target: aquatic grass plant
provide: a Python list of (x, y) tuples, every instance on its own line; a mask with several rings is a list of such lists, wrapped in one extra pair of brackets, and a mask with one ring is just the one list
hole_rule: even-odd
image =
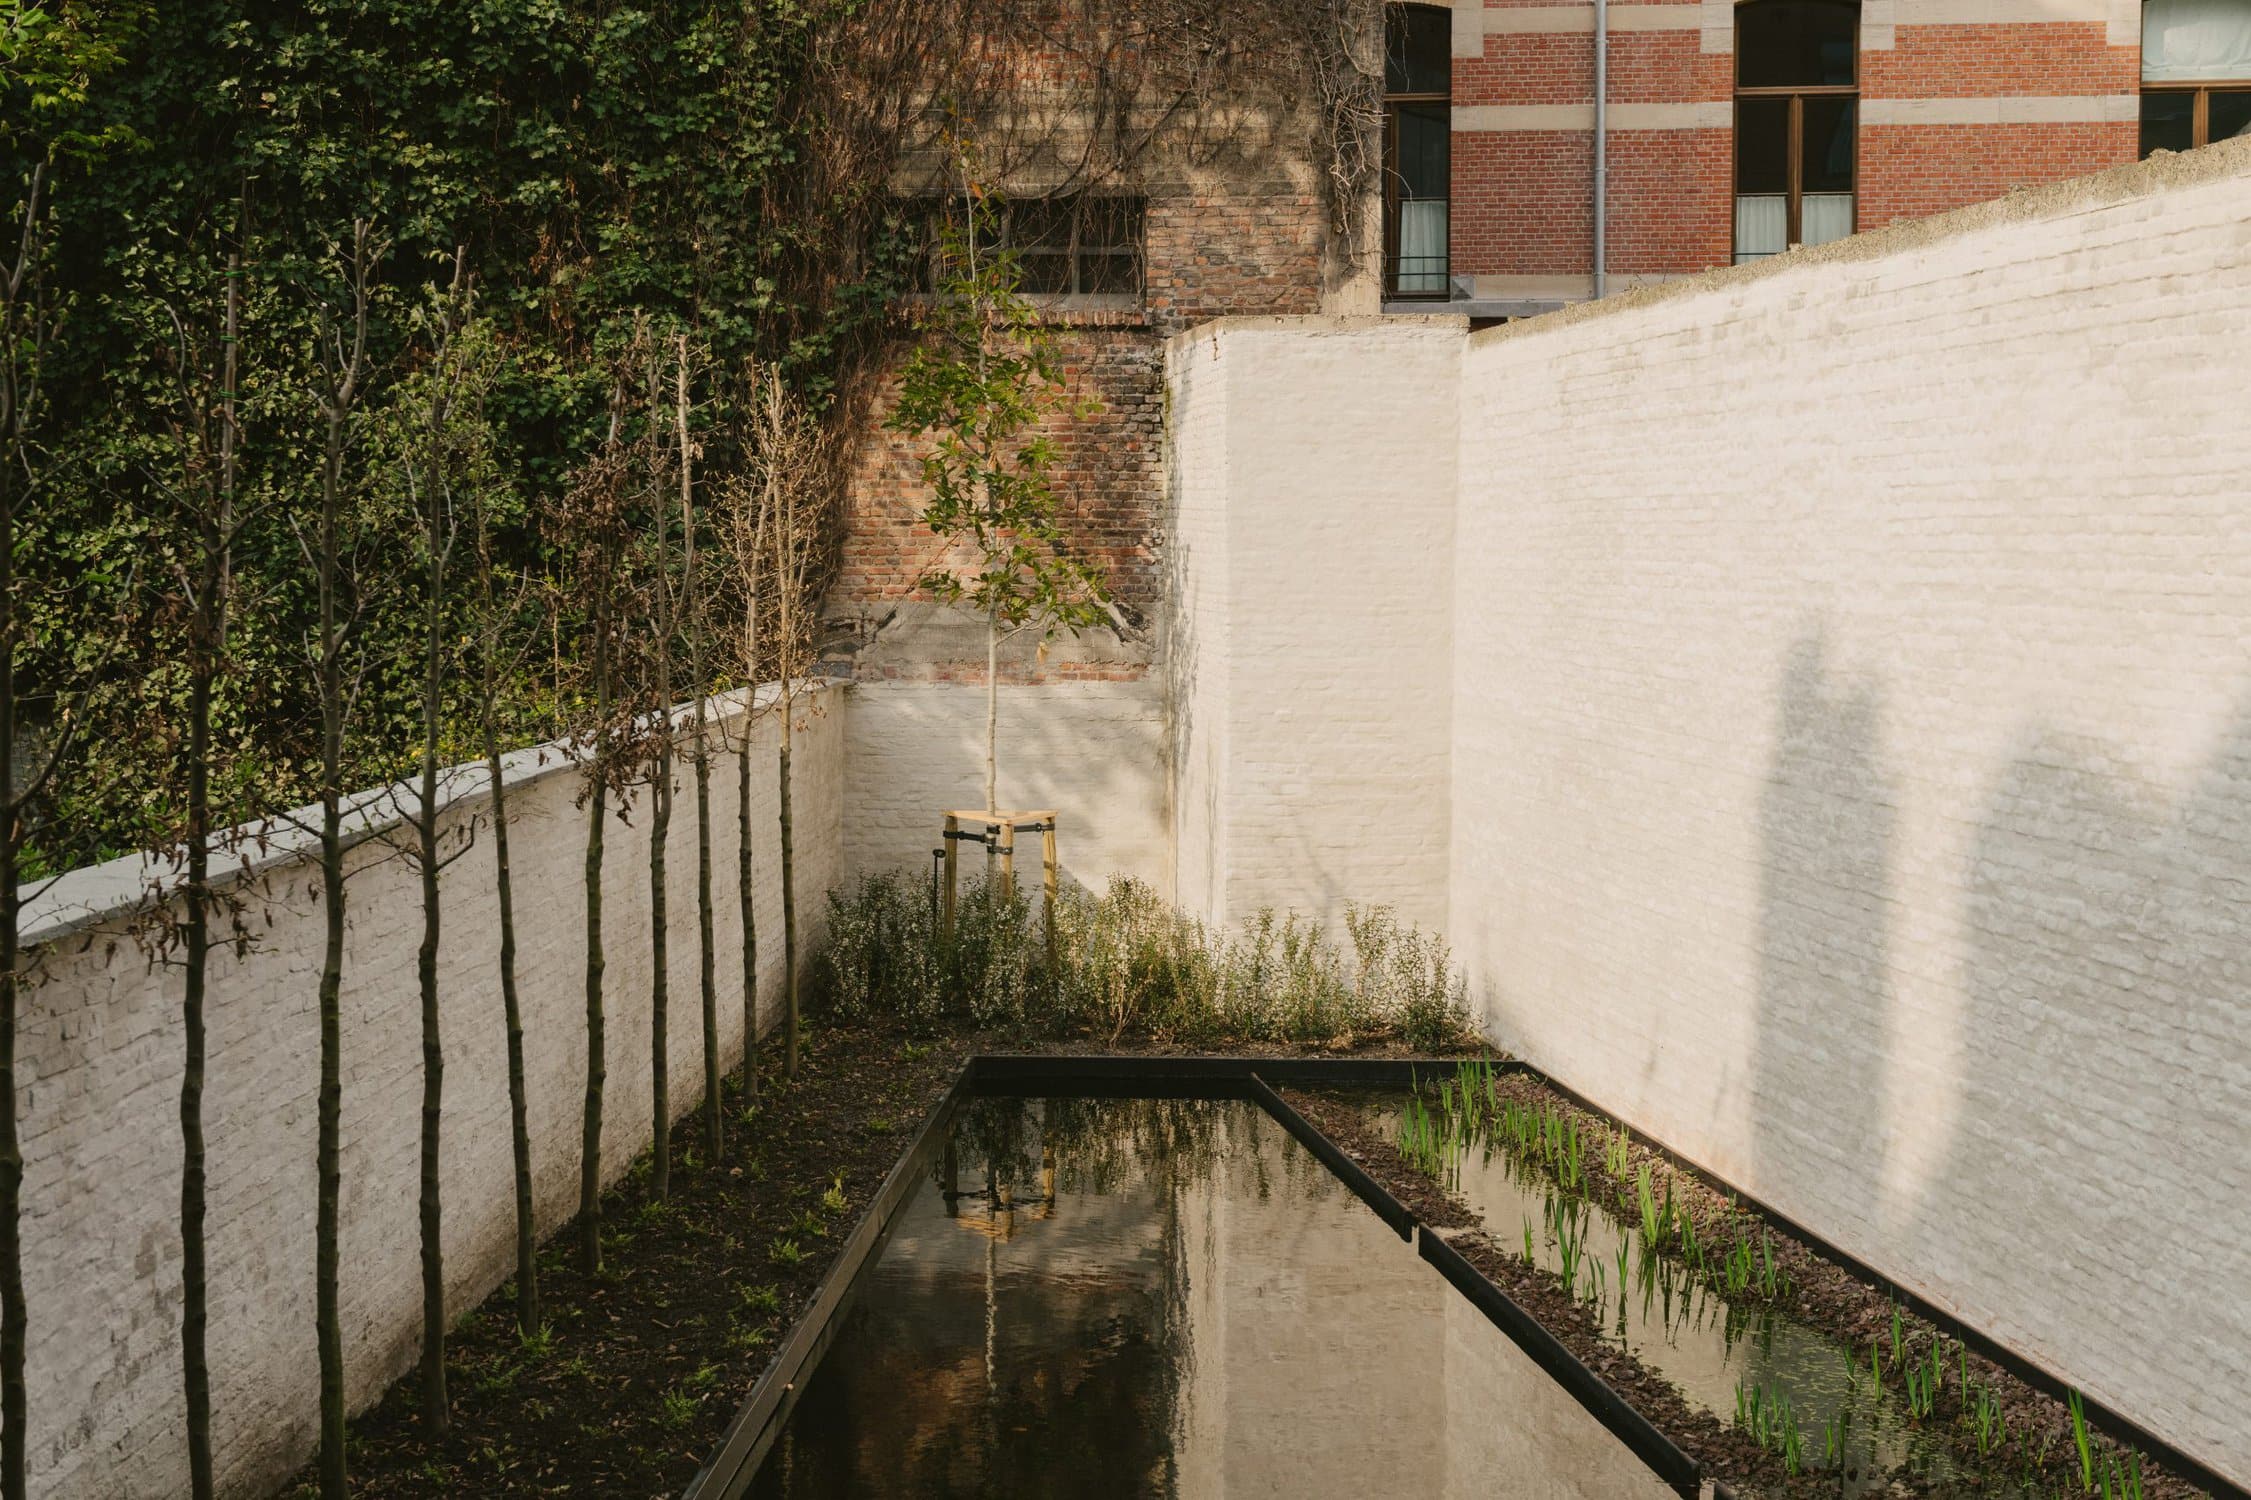
[(1786, 1473), (1794, 1478), (1804, 1470), (1804, 1436), (1788, 1390), (1779, 1387), (1771, 1391), (1761, 1385), (1742, 1380), (1737, 1386), (1735, 1423), (1762, 1447), (1782, 1458)]

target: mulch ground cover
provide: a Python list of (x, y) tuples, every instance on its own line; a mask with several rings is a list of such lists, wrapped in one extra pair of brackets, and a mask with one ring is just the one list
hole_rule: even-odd
[[(352, 1424), (349, 1452), (353, 1491), (367, 1496), (496, 1495), (652, 1496), (678, 1494), (700, 1468), (886, 1174), (961, 1065), (969, 1046), (958, 1038), (915, 1041), (890, 1033), (814, 1028), (795, 1084), (782, 1083), (777, 1044), (764, 1047), (760, 1102), (746, 1122), (734, 1079), (726, 1096), (728, 1151), (717, 1165), (701, 1160), (701, 1112), (675, 1126), (671, 1197), (660, 1202), (649, 1195), (646, 1157), (605, 1198), (605, 1269), (591, 1279), (576, 1270), (575, 1229), (558, 1230), (541, 1252), (541, 1296), (550, 1335), (529, 1343), (518, 1336), (507, 1285), (457, 1325), (449, 1342), (450, 1431), (432, 1437), (421, 1423), (411, 1374)], [(841, 1183), (842, 1208), (822, 1199)], [(302, 1493), (313, 1494), (311, 1469), (301, 1476)]]
[[(1584, 1300), (1569, 1295), (1558, 1277), (1502, 1244), (1473, 1211), (1409, 1164), (1370, 1124), (1365, 1098), (1347, 1091), (1285, 1090), (1291, 1103), (1381, 1184), (1560, 1340), (1712, 1476), (1745, 1496), (1835, 1496), (1840, 1486), (1834, 1473), (1786, 1474), (1782, 1461), (1734, 1424), (1685, 1400), (1672, 1382), (1606, 1338)], [(1965, 1359), (1970, 1378), (1993, 1389), (2006, 1415), (2011, 1445), (1982, 1465), (1962, 1428), (1958, 1386), (1942, 1380), (1936, 1409), (1924, 1421), (1957, 1439), (1957, 1458), (1983, 1478), (1934, 1485), (1909, 1474), (1891, 1474), (1877, 1493), (1905, 1496), (1979, 1495), (2052, 1497), (2083, 1494), (2073, 1427), (2066, 1404), (1973, 1352)], [(1862, 1280), (1778, 1229), (1771, 1234), (1772, 1256), (1789, 1289), (1774, 1302), (1792, 1318), (1857, 1350), (1890, 1346), (1896, 1305), (1885, 1290)], [(1625, 1177), (1614, 1176), (1596, 1148), (1583, 1159), (1587, 1197), (1623, 1202), (1645, 1164), (1661, 1184), (1669, 1175), (1680, 1208), (1695, 1214), (1709, 1239), (1737, 1208), (1731, 1195), (1635, 1142), (1628, 1151)], [(1501, 1094), (1521, 1105), (1574, 1117), (1589, 1141), (1607, 1140), (1615, 1122), (1578, 1108), (1536, 1079), (1515, 1073), (1498, 1079)], [(2144, 1500), (2191, 1500), (2209, 1493), (2145, 1459), (2141, 1473)], [(1904, 1313), (1897, 1325), (1909, 1349), (1927, 1352), (1938, 1331)], [(2035, 1478), (2029, 1492), (2020, 1481), (2028, 1458)], [(1950, 1351), (1946, 1369), (1955, 1373), (1962, 1355)]]
[[(954, 1036), (912, 1038), (890, 1030), (811, 1026), (796, 1083), (783, 1084), (776, 1040), (762, 1047), (761, 1100), (746, 1123), (737, 1078), (727, 1081), (727, 1153), (716, 1168), (700, 1159), (701, 1111), (675, 1123), (671, 1196), (660, 1203), (649, 1195), (646, 1155), (604, 1199), (605, 1270), (591, 1279), (577, 1271), (575, 1227), (556, 1229), (540, 1252), (542, 1311), (550, 1334), (527, 1343), (515, 1328), (512, 1286), (504, 1285), (455, 1326), (448, 1343), (450, 1430), (433, 1437), (419, 1419), (417, 1378), (410, 1373), (350, 1425), (349, 1462), (354, 1493), (373, 1497), (451, 1495), (674, 1496), (692, 1479), (819, 1284), (852, 1226), (967, 1056), (975, 1050), (1168, 1055), (1334, 1053), (1336, 1048), (1182, 1046), (1155, 1039), (1076, 1038), (1047, 1042)], [(1404, 1055), (1396, 1038), (1376, 1037), (1348, 1050), (1354, 1055)], [(310, 1465), (292, 1487), (306, 1497), (316, 1492)], [(781, 1241), (794, 1243), (798, 1258), (776, 1258)], [(840, 1184), (843, 1208), (822, 1202)]]

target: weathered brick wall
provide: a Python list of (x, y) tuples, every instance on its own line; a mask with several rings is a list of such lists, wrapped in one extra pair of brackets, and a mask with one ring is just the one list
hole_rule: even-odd
[[(1030, 633), (1004, 647), (1001, 801), (1012, 807), (1054, 807), (1062, 818), (1062, 858), (1068, 877), (1098, 889), (1112, 874), (1131, 874), (1171, 893), (1163, 683), (1151, 673), (1165, 564), (1163, 518), (1164, 339), (1191, 324), (1230, 313), (1303, 314), (1374, 291), (1372, 279), (1356, 285), (1334, 237), (1306, 120), (1286, 146), (1234, 164), (1155, 153), (1141, 176), (1145, 195), (1145, 295), (1133, 310), (1052, 311), (1071, 396), (1099, 403), (1091, 418), (1057, 412), (1041, 425), (1060, 454), (1053, 473), (1069, 545), (1104, 565), (1116, 610), (1111, 625), (1041, 647)], [(824, 601), (829, 669), (855, 679), (856, 724), (848, 860), (855, 873), (926, 864), (940, 810), (982, 803), (986, 661), (982, 623), (922, 597), (915, 582), (946, 557), (920, 517), (929, 495), (920, 475), (920, 444), (883, 429), (896, 385), (880, 390), (856, 451), (846, 504), (841, 573)]]
[[(177, 1496), (188, 1490), (179, 1345), (180, 1290), (178, 1097), (182, 1051), (178, 971), (151, 968), (114, 916), (43, 947), (39, 982), (25, 997), (19, 1044), (25, 1183), (32, 1494), (59, 1499)], [(220, 1492), (262, 1498), (311, 1455), (318, 1438), (313, 1296), (318, 963), (323, 937), (317, 870), (299, 858), (280, 858), (238, 887), (256, 942), (246, 957), (214, 950), (205, 1105), (209, 1158), (210, 1367)], [(416, 955), (421, 929), (419, 877), (379, 842), (353, 855), (343, 996), (342, 1302), (348, 1400), (358, 1410), (413, 1364), (421, 1330), (418, 1212), (421, 1063)], [(587, 816), (574, 805), (580, 780), (558, 756), (525, 752), (509, 804), (535, 1195), (543, 1235), (575, 1214), (584, 1062), (582, 861)], [(445, 872), (441, 979), (446, 1078), (443, 1190), (450, 1311), (470, 1308), (513, 1271), (514, 1198), (490, 837)], [(608, 1032), (603, 1165), (615, 1179), (651, 1138), (647, 816), (639, 812), (607, 827), (605, 872)], [(809, 702), (793, 760), (800, 921), (815, 935), (840, 872), (844, 724), (838, 695), (824, 690)], [(693, 1107), (702, 1089), (691, 785), (684, 773), (670, 862), (670, 1095), (676, 1109)], [(782, 976), (774, 717), (765, 717), (755, 750), (761, 993), (765, 1025), (774, 1024)], [(731, 1060), (741, 1048), (740, 923), (733, 895), (735, 762), (714, 766), (717, 949), (722, 1045)], [(136, 871), (104, 866), (72, 876), (41, 904), (44, 912), (101, 909), (139, 889)], [(479, 772), (447, 822), (485, 815)]]
[(2251, 435), (2239, 396), (2251, 335), (2251, 143), (2232, 143), (1775, 262), (1473, 337), (1464, 368), (1460, 513), (1456, 528), (1452, 932), (1494, 1038), (2226, 1473), (2251, 1483), (2251, 1298), (2251, 1000)]

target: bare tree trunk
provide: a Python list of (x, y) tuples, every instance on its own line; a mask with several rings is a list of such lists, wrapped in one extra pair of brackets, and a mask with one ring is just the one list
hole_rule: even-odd
[(785, 680), (782, 695), (782, 718), (779, 760), (779, 823), (783, 913), (786, 1009), (785, 1014), (785, 1078), (794, 1082), (798, 1072), (801, 1030), (794, 895), (793, 822), (791, 788), (792, 695)]
[(206, 1061), (206, 1008), (210, 939), (209, 841), (213, 830), (210, 794), (212, 696), (226, 629), (236, 467), (235, 432), (242, 261), (239, 249), (230, 255), (225, 293), (218, 500), (199, 517), (198, 590), (192, 613), (186, 849), (187, 870), (183, 1012), (184, 1060), (180, 1102), (183, 1155), (181, 1214), (183, 1261), (182, 1359), (191, 1488), (193, 1500), (209, 1500), (214, 1491), (207, 1339), (208, 1287), (206, 1256), (207, 1178), (202, 1106)]
[(669, 929), (667, 852), (673, 801), (674, 764), (673, 691), (671, 657), (675, 624), (666, 540), (669, 508), (660, 494), (651, 508), (657, 528), (656, 555), (655, 687), (657, 715), (649, 863), (652, 975), (651, 1008), (652, 1151), (651, 1192), (658, 1199), (668, 1198), (670, 1178), (669, 1037)]
[(326, 931), (318, 989), (321, 1068), (317, 1112), (316, 1322), (320, 1376), (321, 1444), (319, 1471), (322, 1500), (347, 1500), (345, 1381), (339, 1299), (341, 1042), (340, 997), (346, 917), (344, 852), (341, 830), (344, 767), (343, 734), (347, 695), (344, 667), (346, 625), (340, 614), (343, 482), (348, 420), (357, 400), (367, 332), (370, 230), (365, 221), (355, 224), (351, 268), (354, 327), (350, 356), (341, 362), (324, 406), (325, 434), (321, 502), (316, 549), (320, 625), (317, 667), (321, 705), (320, 866)]
[(715, 1164), (724, 1152), (724, 1132), (721, 1093), (722, 1068), (718, 1033), (708, 705), (710, 696), (693, 490), (693, 450), (689, 433), (689, 378), (687, 337), (678, 336), (675, 411), (680, 468), (683, 533), (683, 582), (695, 700), (692, 740), (696, 819), (700, 1007), (703, 1045), (706, 1155)]
[(17, 256), (0, 283), (0, 1497), (23, 1500), (27, 1493), (26, 1299), (22, 1275), (21, 1234), (23, 1160), (17, 1122), (16, 1055), (19, 991), (20, 862), (23, 802), (18, 783), (15, 673), (18, 632), (14, 562), (19, 481), (24, 475), (28, 397), (20, 350), (36, 342), (37, 309), (23, 309), (41, 250), (41, 169), (33, 167)]
[(988, 657), (986, 735), (987, 743), (984, 810), (989, 814), (1000, 810), (997, 794), (997, 650), (1000, 632), (998, 616), (996, 611), (988, 615)]
[(456, 346), (469, 297), (463, 251), (457, 249), (452, 287), (440, 323), (432, 375), (436, 383), (428, 416), (428, 448), (419, 496), (425, 571), (422, 720), (419, 802), (414, 822), (423, 911), (423, 931), (417, 959), (423, 1063), (421, 1114), (419, 1219), (423, 1302), (423, 1339), (420, 1364), (423, 1421), (432, 1433), (444, 1433), (451, 1424), (445, 1373), (445, 1282), (443, 1257), (441, 1160), (444, 1063), (438, 981), (442, 920), (439, 810), (440, 742), (444, 716), (443, 681), (447, 568), (455, 538), (445, 472), (448, 429), (453, 419)]
[(516, 1221), (516, 1298), (518, 1329), (528, 1335), (541, 1325), (522, 1016), (516, 967), (517, 943), (509, 844), (507, 798), (495, 707), (498, 685), (488, 649), (482, 692), (482, 735), (490, 786), (499, 924), (499, 963), (507, 1046)]
[(604, 579), (596, 603), (594, 668), (597, 698), (597, 728), (591, 773), (590, 814), (584, 868), (585, 922), (585, 990), (587, 1055), (582, 1114), (582, 1149), (579, 1214), (579, 1259), (582, 1273), (593, 1276), (601, 1270), (600, 1163), (604, 1083), (606, 1078), (603, 990), (605, 964), (602, 927), (602, 883), (605, 827), (607, 816), (607, 743), (610, 700), (609, 582)]
[(754, 1104), (758, 1097), (758, 972), (752, 803), (753, 797), (751, 703), (755, 696), (755, 684), (745, 687), (744, 725), (738, 761), (738, 845), (737, 878), (742, 930), (743, 1075), (745, 1104)]
[(744, 594), (744, 617), (741, 640), (744, 687), (738, 766), (738, 893), (742, 930), (743, 1075), (746, 1104), (755, 1105), (759, 1095), (759, 978), (755, 883), (752, 752), (754, 746), (758, 667), (759, 569), (762, 565), (765, 510), (762, 506), (746, 529), (740, 511), (742, 494), (737, 491), (734, 541)]

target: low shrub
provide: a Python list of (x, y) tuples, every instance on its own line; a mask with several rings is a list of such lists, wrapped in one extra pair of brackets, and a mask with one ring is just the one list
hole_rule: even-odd
[(1057, 898), (1053, 964), (1038, 903), (998, 882), (972, 881), (960, 894), (952, 940), (941, 940), (932, 890), (925, 880), (896, 875), (867, 877), (830, 897), (828, 938), (819, 960), (816, 996), (831, 1013), (847, 1019), (883, 1019), (924, 1031), (952, 1025), (1027, 1035), (1134, 1035), (1189, 1044), (1280, 1041), (1320, 1045), (1395, 1036), (1416, 1049), (1435, 1050), (1469, 1039), (1465, 987), (1442, 940), (1401, 924), (1386, 907), (1347, 908), (1348, 948), (1340, 948), (1323, 927), (1298, 915), (1261, 911), (1235, 932), (1216, 930), (1170, 906), (1140, 881), (1117, 879), (1101, 894), (1069, 889)]

